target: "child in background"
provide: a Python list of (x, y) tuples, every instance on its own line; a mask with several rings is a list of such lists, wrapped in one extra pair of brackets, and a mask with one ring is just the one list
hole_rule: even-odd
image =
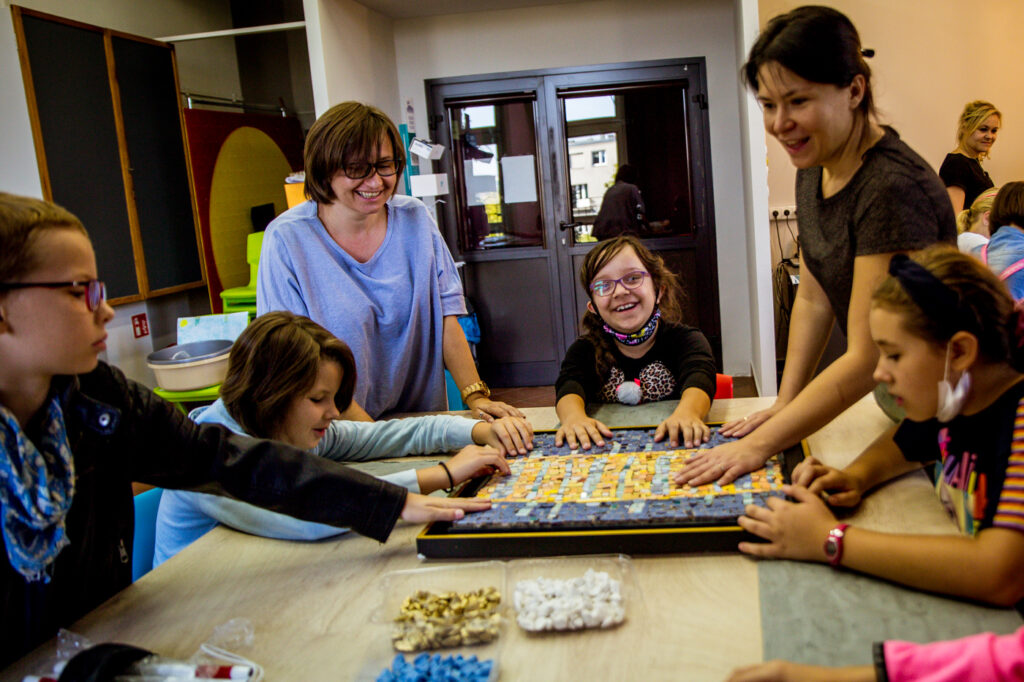
[(956, 215), (957, 236), (957, 246), (962, 253), (969, 253), (987, 243), (991, 236), (990, 213), (1000, 187), (993, 187), (983, 191), (971, 205)]
[[(450, 488), (464, 480), (495, 470), (510, 473), (502, 454), (509, 452), (527, 453), (527, 444), (520, 442), (520, 431), (532, 432), (528, 423), (518, 417), (504, 417), (489, 423), (456, 416), (440, 415), (374, 422), (338, 421), (351, 402), (356, 381), (356, 366), (349, 347), (311, 319), (279, 310), (259, 317), (246, 328), (232, 347), (227, 374), (221, 389), (221, 397), (213, 405), (192, 412), (197, 423), (218, 423), (242, 435), (274, 439), (336, 461), (361, 461), (414, 454), (445, 452), (467, 446), (445, 464), (399, 472), (382, 478), (420, 494)], [(255, 535), (290, 540), (315, 540), (344, 533), (346, 529), (302, 521), (225, 497), (186, 491), (165, 491), (161, 498), (156, 529), (154, 565), (158, 565), (221, 523)]]
[(426, 497), (282, 444), (240, 437), (219, 426), (198, 426), (146, 388), (125, 378), (119, 370), (97, 361), (107, 338), (105, 326), (113, 317), (86, 230), (73, 214), (48, 202), (0, 193), (0, 523), (7, 559), (0, 571), (0, 667), (5, 667), (131, 583), (133, 525), (132, 481), (226, 494), (316, 522), (351, 526), (358, 532), (383, 542), (400, 516), (411, 522), (460, 519), (466, 510), (487, 509), (490, 504)]
[(677, 276), (668, 270), (660, 257), (652, 253), (635, 236), (625, 235), (598, 243), (586, 256), (579, 272), (580, 283), (588, 293), (587, 311), (582, 321), (584, 332), (567, 351), (556, 384), (556, 411), (561, 423), (555, 437), (558, 445), (567, 440), (572, 447), (590, 448), (592, 442), (603, 445), (603, 438), (613, 435), (606, 425), (586, 414), (586, 404), (596, 402), (634, 404), (658, 400), (679, 399), (678, 407), (656, 428), (655, 441), (668, 438), (673, 446), (694, 447), (708, 440), (711, 433), (704, 422), (716, 387), (716, 367), (708, 341), (700, 331), (682, 324), (682, 290)]
[[(997, 278), (979, 262), (948, 247), (930, 247), (913, 261), (901, 254), (892, 258), (889, 276), (874, 292), (869, 318), (871, 335), (881, 354), (874, 375), (906, 410), (906, 420), (884, 433), (846, 469), (836, 470), (809, 457), (793, 471), (794, 485), (783, 488), (796, 502), (772, 499), (766, 508), (749, 505), (739, 525), (770, 542), (739, 544), (742, 551), (759, 556), (827, 562), (916, 588), (1006, 606), (1015, 605), (1024, 595), (1024, 433), (1015, 423), (1024, 423), (1024, 347), (1024, 317)], [(912, 536), (871, 531), (838, 523), (819, 495), (826, 494), (829, 505), (855, 506), (867, 492), (894, 477), (934, 462), (937, 493), (963, 533), (959, 536)]]
[(1024, 299), (1024, 182), (1017, 181), (1008, 183), (1000, 188), (991, 206), (989, 221), (991, 228), (991, 237), (986, 243), (975, 246), (968, 252), (982, 261), (1002, 280), (1006, 283), (1011, 295), (1016, 300)]
[(1024, 678), (1024, 626), (1011, 634), (998, 636), (993, 633), (983, 633), (953, 640), (924, 644), (902, 641), (877, 642), (874, 646), (874, 665), (852, 666), (837, 668), (803, 665), (782, 661), (773, 661), (734, 670), (726, 682), (1007, 682), (1018, 682)]

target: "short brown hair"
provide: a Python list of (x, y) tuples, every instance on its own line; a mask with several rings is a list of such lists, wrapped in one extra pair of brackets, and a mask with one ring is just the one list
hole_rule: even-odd
[[(1004, 283), (977, 259), (961, 253), (952, 245), (938, 244), (912, 255), (912, 259), (927, 270), (945, 286), (957, 295), (961, 320), (960, 328), (969, 328), (978, 338), (980, 355), (992, 362), (1006, 362), (1018, 368), (1022, 349), (1017, 348), (1016, 335), (1018, 315), (1013, 301)], [(881, 307), (903, 316), (903, 325), (906, 331), (935, 345), (944, 346), (957, 329), (957, 325), (950, 325), (948, 317), (954, 311), (944, 311), (943, 319), (933, 319), (915, 301), (896, 277), (889, 276), (879, 284), (872, 297), (872, 307)]]
[(39, 233), (42, 229), (60, 228), (76, 230), (87, 235), (86, 231), (80, 220), (67, 210), (55, 204), (38, 199), (0, 192), (0, 282), (15, 282), (39, 266), (39, 258), (32, 248)]
[[(678, 275), (669, 270), (662, 258), (647, 248), (639, 238), (627, 234), (601, 241), (587, 253), (579, 271), (579, 282), (593, 302), (590, 285), (598, 272), (611, 260), (626, 247), (631, 247), (650, 275), (656, 292), (661, 297), (658, 306), (661, 312), (661, 319), (670, 324), (682, 323), (683, 290)], [(598, 373), (602, 378), (613, 363), (612, 342), (603, 331), (604, 322), (598, 315), (587, 310), (581, 322), (583, 336), (591, 341), (597, 350), (596, 356)]]
[(309, 131), (304, 146), (305, 193), (319, 204), (330, 204), (337, 198), (330, 184), (336, 174), (347, 166), (354, 164), (373, 161), (385, 136), (389, 139), (397, 166), (397, 175), (401, 177), (406, 161), (404, 147), (396, 126), (386, 114), (378, 108), (351, 100), (334, 106), (317, 119)]
[(1014, 181), (1005, 184), (999, 190), (992, 205), (990, 216), (990, 232), (993, 236), (1001, 227), (1012, 225), (1024, 230), (1024, 182)]
[(333, 360), (340, 365), (342, 373), (341, 385), (333, 400), (340, 411), (345, 411), (351, 403), (356, 381), (355, 363), (349, 346), (309, 318), (284, 311), (273, 311), (256, 318), (237, 339), (231, 349), (227, 374), (221, 389), (221, 397), (229, 413), (248, 434), (264, 438), (272, 437), (282, 423), (294, 397), (305, 393), (315, 384), (321, 360)]

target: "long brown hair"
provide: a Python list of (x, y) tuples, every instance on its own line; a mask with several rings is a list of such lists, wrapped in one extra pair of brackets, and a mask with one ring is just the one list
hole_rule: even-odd
[(340, 364), (342, 375), (341, 385), (334, 397), (335, 404), (342, 413), (351, 403), (356, 381), (356, 366), (349, 346), (309, 318), (284, 311), (273, 311), (256, 318), (237, 339), (231, 349), (227, 376), (221, 387), (221, 397), (228, 412), (248, 434), (265, 438), (272, 437), (283, 422), (294, 397), (304, 394), (315, 384), (321, 360), (331, 360)]
[[(661, 321), (671, 324), (682, 323), (682, 307), (684, 293), (678, 276), (667, 268), (662, 258), (648, 249), (639, 238), (632, 235), (621, 235), (600, 242), (587, 253), (579, 272), (579, 282), (593, 304), (593, 295), (590, 291), (590, 286), (599, 271), (626, 247), (631, 247), (651, 277), (656, 294), (660, 297), (658, 305), (661, 311)], [(604, 377), (614, 362), (612, 350), (615, 344), (603, 330), (604, 323), (598, 315), (588, 310), (581, 319), (582, 337), (591, 341), (595, 347), (598, 375)]]

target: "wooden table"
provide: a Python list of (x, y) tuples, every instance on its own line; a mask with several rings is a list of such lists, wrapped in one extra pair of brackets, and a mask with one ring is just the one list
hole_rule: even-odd
[[(268, 680), (350, 680), (366, 668), (367, 652), (378, 649), (387, 632), (369, 620), (380, 599), (379, 578), (386, 571), (423, 567), (416, 555), (414, 539), (420, 527), (400, 524), (385, 545), (354, 535), (316, 543), (286, 542), (255, 537), (219, 527), (88, 615), (73, 628), (95, 641), (123, 641), (178, 658), (188, 658), (219, 624), (236, 617), (249, 618), (256, 627), (256, 643), (247, 654), (265, 666)], [(758, 573), (761, 563), (738, 554), (636, 557), (632, 560), (645, 609), (616, 631), (528, 637), (513, 625), (505, 630), (499, 659), (503, 680), (645, 679), (720, 680), (735, 666), (762, 660), (762, 615)], [(871, 495), (852, 517), (852, 522), (869, 528), (928, 533), (956, 533), (923, 473), (915, 471)], [(890, 423), (868, 396), (808, 440), (811, 452), (828, 463), (841, 467), (854, 457)], [(671, 410), (671, 405), (656, 404), (637, 407), (603, 406), (597, 416), (612, 425), (656, 423)], [(771, 399), (716, 400), (709, 419), (722, 422), (771, 404)], [(33, 670), (32, 662), (53, 651), (49, 643), (4, 672), (3, 679), (16, 679)], [(553, 407), (524, 409), (537, 429), (553, 428), (556, 423)], [(825, 570), (815, 575), (815, 590), (828, 590), (834, 572)], [(1007, 612), (992, 609), (992, 619), (1005, 631)]]

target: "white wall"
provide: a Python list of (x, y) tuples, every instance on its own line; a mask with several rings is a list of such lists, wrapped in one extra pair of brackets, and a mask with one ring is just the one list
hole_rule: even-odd
[[(884, 123), (892, 125), (906, 142), (937, 169), (946, 153), (954, 149), (957, 118), (967, 100), (989, 99), (1002, 111), (1004, 126), (993, 149), (992, 158), (983, 164), (997, 184), (1024, 179), (1024, 91), (1021, 87), (1020, 27), (1024, 26), (1024, 4), (1018, 0), (974, 0), (970, 3), (945, 0), (832, 0), (825, 3), (845, 13), (857, 28), (865, 47), (875, 48), (875, 56), (867, 62), (873, 70), (874, 95)], [(795, 171), (778, 143), (770, 141), (768, 147), (770, 206), (794, 205)], [(759, 0), (761, 25), (772, 17), (807, 3), (796, 0)]]
[(725, 372), (748, 376), (752, 362), (751, 305), (746, 248), (747, 229), (741, 153), (740, 101), (735, 20), (732, 0), (602, 0), (591, 2), (396, 20), (394, 25), (399, 97), (413, 99), (417, 131), (428, 131), (424, 79), (482, 73), (619, 62), (700, 56), (706, 57), (710, 109), (711, 147), (718, 254), (719, 281)]
[(320, 115), (339, 102), (354, 100), (376, 105), (396, 121), (400, 121), (393, 26), (391, 19), (352, 0), (304, 0), (304, 10), (316, 115)]

